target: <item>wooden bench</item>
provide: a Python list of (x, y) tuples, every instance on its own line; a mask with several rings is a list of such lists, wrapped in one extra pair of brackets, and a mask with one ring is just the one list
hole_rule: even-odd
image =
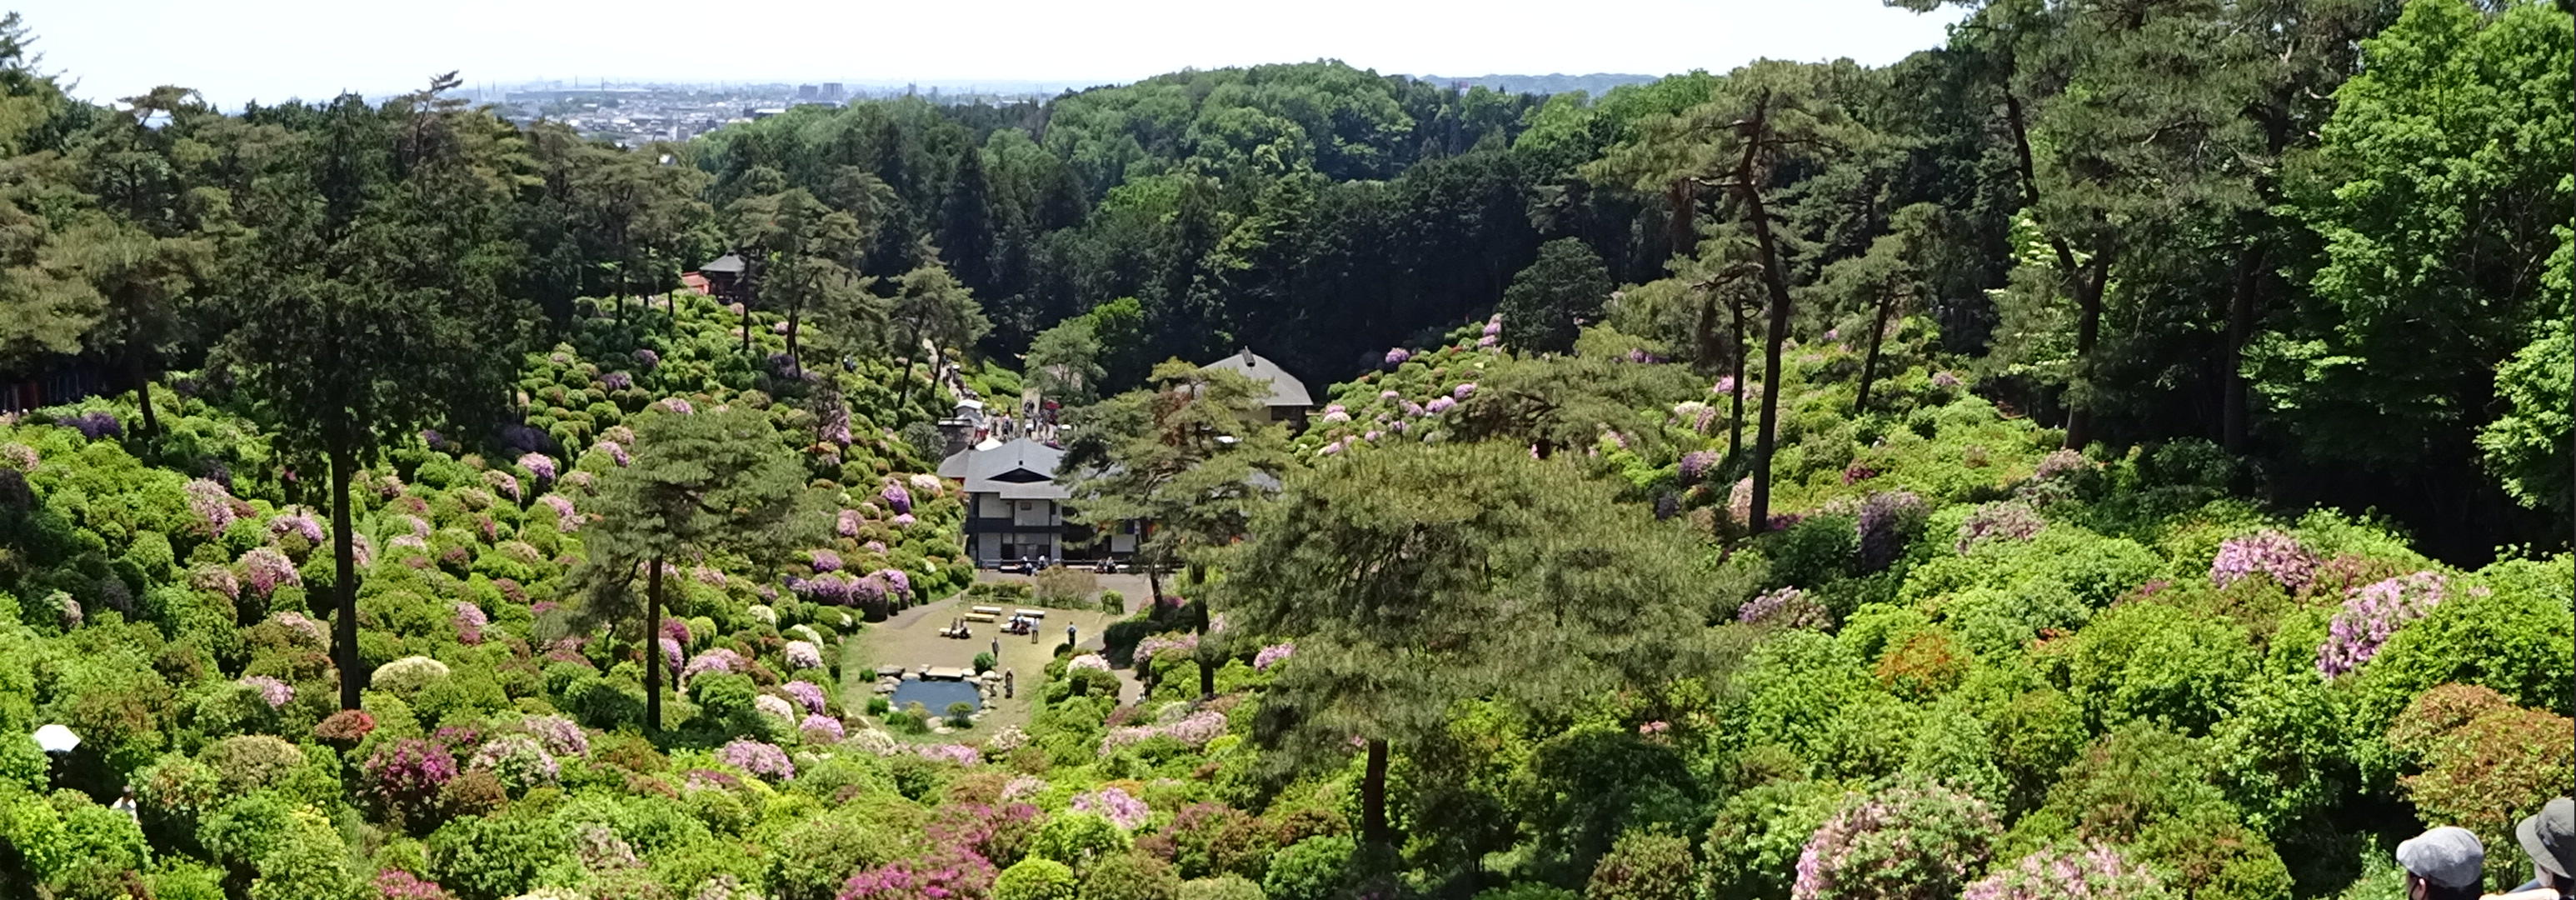
[(997, 621), (997, 613), (977, 611), (966, 614), (963, 618), (968, 622), (991, 623)]
[(977, 605), (971, 607), (970, 611), (974, 613), (988, 615), (999, 615), (1003, 610), (997, 606)]
[(1044, 610), (1030, 609), (1023, 608), (1014, 611), (1015, 616), (1032, 620), (1043, 620), (1046, 614)]

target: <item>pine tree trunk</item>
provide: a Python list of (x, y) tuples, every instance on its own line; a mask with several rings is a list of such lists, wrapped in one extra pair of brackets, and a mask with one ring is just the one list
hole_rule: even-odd
[[(2077, 376), (2086, 394), (2091, 394), (2095, 363), (2093, 352), (2098, 340), (2104, 291), (2110, 266), (2110, 254), (2105, 250), (2090, 261), (2089, 273), (2079, 278), (2076, 285), (2079, 316), (2076, 351)], [(2091, 442), (2093, 398), (2087, 396), (2076, 398), (2070, 404), (2066, 436), (2063, 445), (2066, 449), (2082, 450)]]
[(141, 350), (131, 352), (130, 369), (134, 382), (141, 414), (142, 434), (147, 437), (156, 437), (161, 431), (152, 401), (149, 366)]
[(786, 341), (789, 360), (789, 377), (802, 379), (801, 359), (799, 348), (799, 322), (801, 310), (798, 306), (790, 306), (788, 311)]
[(1860, 415), (1866, 412), (1881, 353), (1884, 332), (1894, 305), (1892, 291), (1879, 297), (1854, 405), (1854, 416)]
[(360, 708), (362, 692), (367, 681), (358, 647), (357, 613), (355, 608), (356, 586), (356, 569), (349, 487), (356, 463), (354, 453), (335, 449), (330, 455), (331, 524), (335, 572), (333, 595), (335, 646), (338, 652), (340, 703), (342, 709), (353, 710)]
[(1383, 739), (1369, 739), (1366, 744), (1366, 766), (1361, 787), (1362, 819), (1361, 828), (1363, 845), (1378, 848), (1392, 848), (1392, 838), (1386, 810), (1386, 778), (1388, 766), (1388, 743)]
[(646, 726), (648, 731), (659, 732), (662, 724), (661, 677), (663, 658), (659, 645), (661, 639), (659, 621), (661, 617), (662, 559), (657, 555), (648, 562), (645, 643), (646, 667)]
[(2244, 454), (2248, 440), (2248, 389), (2241, 372), (2243, 352), (2251, 337), (2254, 315), (2254, 297), (2260, 273), (2262, 250), (2259, 243), (2249, 243), (2241, 253), (2236, 274), (2237, 280), (2227, 311), (2227, 341), (2222, 360), (2221, 382), (2223, 386), (2221, 424), (2222, 445), (2231, 454)]
[(1743, 195), (1761, 256), (1763, 281), (1770, 299), (1766, 338), (1765, 375), (1756, 439), (1748, 530), (1757, 533), (1767, 530), (1772, 462), (1776, 443), (1778, 394), (1780, 389), (1782, 349), (1791, 318), (1791, 300), (1753, 166), (1759, 148), (1767, 137), (1767, 95), (1756, 107), (1745, 130), (1746, 145), (1737, 168), (1735, 183)]

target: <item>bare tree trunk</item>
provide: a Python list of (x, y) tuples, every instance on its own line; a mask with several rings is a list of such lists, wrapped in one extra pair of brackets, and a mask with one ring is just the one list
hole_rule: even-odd
[(790, 377), (801, 379), (803, 373), (799, 348), (800, 305), (790, 305), (788, 311), (786, 341), (789, 359)]
[(1730, 348), (1731, 377), (1729, 430), (1726, 462), (1730, 472), (1741, 459), (1741, 433), (1744, 414), (1745, 368), (1748, 354), (1744, 306), (1740, 299), (1729, 298), (1733, 322), (1732, 344)]
[(1379, 848), (1392, 848), (1392, 837), (1386, 810), (1386, 778), (1388, 766), (1388, 742), (1383, 739), (1371, 739), (1366, 742), (1366, 766), (1361, 789), (1362, 817), (1361, 829), (1363, 844)]
[(367, 681), (358, 647), (357, 613), (355, 607), (357, 580), (349, 487), (356, 463), (354, 452), (334, 450), (330, 455), (331, 526), (336, 577), (333, 588), (335, 646), (338, 652), (340, 703), (342, 709), (353, 710), (360, 708), (363, 690)]
[(663, 660), (659, 645), (661, 638), (659, 623), (661, 616), (662, 578), (662, 557), (656, 556), (648, 562), (645, 642), (646, 668), (645, 688), (646, 692), (646, 724), (648, 731), (659, 732), (662, 726), (661, 675)]
[(1894, 292), (1891, 290), (1882, 294), (1878, 301), (1854, 405), (1855, 417), (1866, 412), (1881, 353), (1884, 332), (1894, 307)]

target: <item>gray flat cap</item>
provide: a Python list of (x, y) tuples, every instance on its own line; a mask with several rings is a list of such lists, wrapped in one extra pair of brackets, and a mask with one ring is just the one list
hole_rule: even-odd
[(2481, 882), (2484, 854), (2481, 842), (2474, 834), (2462, 828), (2448, 826), (2433, 829), (2415, 838), (2402, 842), (2396, 849), (2397, 861), (2409, 872), (2437, 885), (2453, 888), (2475, 887)]

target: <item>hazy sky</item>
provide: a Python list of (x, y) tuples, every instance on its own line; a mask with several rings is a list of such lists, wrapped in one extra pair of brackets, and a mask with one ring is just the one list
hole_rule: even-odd
[(329, 96), (346, 88), (372, 94), (415, 88), (434, 73), (458, 69), (469, 83), (581, 78), (678, 81), (903, 82), (970, 84), (981, 79), (1106, 84), (1183, 68), (1335, 58), (1379, 72), (1444, 75), (1720, 71), (1757, 57), (1885, 63), (1940, 42), (1951, 15), (1920, 16), (1867, 0), (1479, 0), (1433, 3), (1411, 0), (1315, 0), (1240, 5), (1198, 0), (971, 0), (959, 3), (859, 0), (463, 0), (431, 4), (354, 0), (0, 0), (23, 13), (48, 67), (78, 81), (77, 93), (93, 101), (129, 96), (164, 83), (198, 88), (219, 105)]

